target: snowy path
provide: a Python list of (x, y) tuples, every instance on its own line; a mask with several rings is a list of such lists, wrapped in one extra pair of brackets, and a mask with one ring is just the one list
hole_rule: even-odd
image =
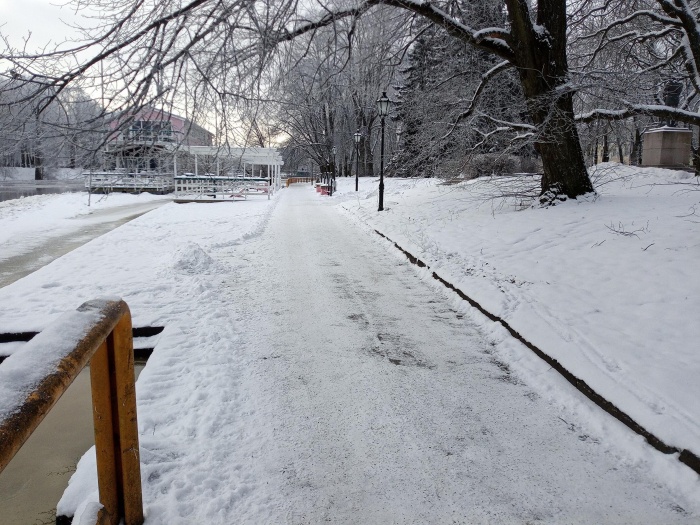
[[(432, 288), (419, 279), (406, 261), (392, 255), (304, 185), (283, 192), (263, 234), (211, 253), (214, 258), (234, 269), (230, 278), (219, 287), (216, 304), (230, 304), (228, 315), (240, 335), (235, 347), (236, 362), (224, 365), (230, 375), (230, 390), (217, 396), (230, 402), (230, 410), (221, 407), (221, 423), (237, 427), (217, 472), (202, 473), (203, 477), (226, 482), (196, 487), (196, 481), (183, 481), (180, 490), (211, 499), (206, 507), (182, 505), (179, 511), (195, 522), (195, 517), (218, 523), (448, 523), (697, 523), (698, 516), (679, 505), (664, 487), (616, 453), (614, 446), (589, 437), (510, 373), (507, 366), (493, 358), (488, 344)], [(154, 523), (176, 523), (178, 510), (158, 505), (164, 519), (152, 514)], [(213, 509), (216, 498), (226, 498), (230, 504)], [(212, 422), (211, 433), (223, 431)]]

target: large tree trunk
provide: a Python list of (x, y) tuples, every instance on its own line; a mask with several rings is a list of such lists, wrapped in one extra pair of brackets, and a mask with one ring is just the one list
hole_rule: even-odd
[[(568, 64), (566, 50), (566, 0), (537, 0), (537, 21), (533, 20), (532, 6), (536, 3), (528, 0), (505, 0), (510, 26), (505, 32), (495, 29), (492, 34), (483, 30), (477, 33), (468, 28), (463, 28), (432, 7), (430, 2), (413, 2), (405, 3), (400, 0), (375, 0), (376, 2), (411, 10), (442, 26), (450, 34), (470, 44), (487, 50), (507, 60), (517, 68), (530, 116), (538, 131), (535, 147), (542, 157), (544, 173), (541, 190), (541, 194), (565, 195), (572, 198), (591, 192), (593, 188), (588, 175), (574, 119), (572, 89), (568, 84)], [(499, 40), (505, 40), (506, 46), (500, 46)]]
[(609, 143), (607, 130), (604, 132), (603, 139), (602, 161), (603, 162), (605, 163), (610, 161)]
[(548, 109), (544, 108), (533, 112), (533, 119), (540, 129), (539, 139), (535, 146), (541, 155), (544, 172), (541, 183), (541, 195), (552, 193), (556, 195), (565, 195), (572, 198), (591, 192), (593, 188), (588, 175), (584, 157), (574, 119), (572, 95), (568, 93), (551, 102)]
[(568, 64), (566, 52), (566, 0), (542, 0), (538, 1), (537, 26), (533, 24), (528, 3), (521, 0), (506, 0), (511, 24), (511, 32), (509, 44), (515, 55), (514, 63), (517, 67), (531, 117), (538, 130), (536, 148), (542, 157), (544, 173), (541, 186), (541, 194), (551, 193), (572, 198), (593, 191), (586, 167), (574, 119), (572, 90), (568, 88)]

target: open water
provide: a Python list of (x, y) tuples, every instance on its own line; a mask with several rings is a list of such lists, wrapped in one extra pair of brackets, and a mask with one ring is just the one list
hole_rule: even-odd
[(39, 195), (57, 193), (84, 191), (84, 185), (82, 180), (77, 181), (8, 181), (0, 180), (0, 202), (13, 199), (35, 195)]

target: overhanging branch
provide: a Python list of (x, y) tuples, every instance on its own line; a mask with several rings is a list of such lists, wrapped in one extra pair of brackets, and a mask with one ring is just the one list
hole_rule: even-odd
[(700, 126), (700, 113), (659, 105), (629, 104), (626, 108), (614, 110), (602, 109), (598, 109), (582, 114), (576, 115), (575, 119), (577, 123), (588, 123), (598, 120), (605, 120), (609, 121), (622, 120), (636, 116), (642, 115), (654, 117), (667, 120), (672, 120), (682, 122), (688, 124)]

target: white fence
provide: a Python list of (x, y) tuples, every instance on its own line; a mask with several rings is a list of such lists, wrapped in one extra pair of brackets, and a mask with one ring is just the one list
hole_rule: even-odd
[(106, 172), (98, 172), (84, 174), (86, 189), (93, 192), (102, 192), (106, 193), (113, 192), (138, 193), (145, 192), (163, 194), (172, 192), (175, 187), (172, 175), (140, 173)]
[(175, 191), (178, 198), (188, 197), (194, 199), (219, 198), (246, 198), (251, 195), (267, 195), (269, 199), (274, 190), (274, 186), (270, 186), (269, 179), (263, 178), (214, 176), (183, 175), (174, 177)]

